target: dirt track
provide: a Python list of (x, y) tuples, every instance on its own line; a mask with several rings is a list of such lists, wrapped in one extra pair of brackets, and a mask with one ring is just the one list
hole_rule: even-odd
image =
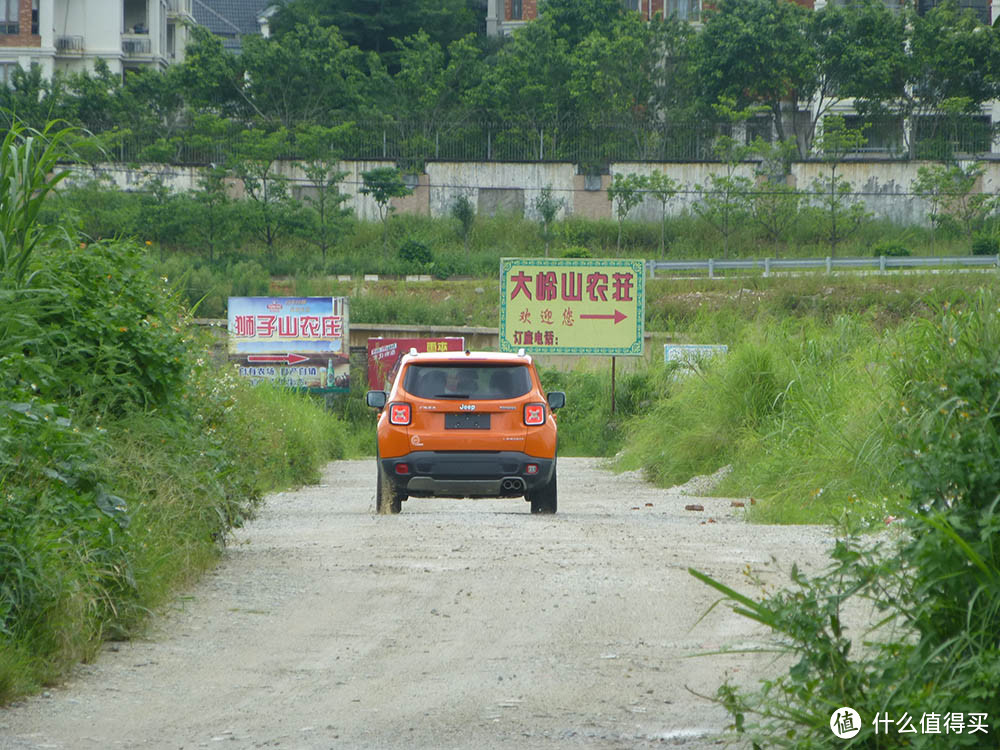
[[(714, 736), (726, 725), (725, 712), (693, 693), (712, 694), (727, 671), (742, 682), (775, 668), (766, 657), (694, 655), (762, 638), (762, 631), (720, 606), (695, 625), (717, 596), (685, 571), (692, 566), (748, 591), (742, 570), (748, 564), (764, 572), (798, 561), (808, 566), (821, 561), (830, 536), (822, 528), (749, 526), (729, 500), (685, 497), (653, 488), (632, 476), (616, 477), (591, 459), (560, 459), (560, 514), (532, 517), (523, 501), (409, 500), (398, 517), (374, 516), (374, 460), (330, 463), (320, 485), (270, 497), (257, 520), (236, 534), (218, 569), (155, 621), (148, 640), (109, 647), (67, 685), (0, 713), (0, 749), (31, 748), (565, 748), (720, 747)], [(705, 505), (704, 513), (683, 510), (692, 501)]]

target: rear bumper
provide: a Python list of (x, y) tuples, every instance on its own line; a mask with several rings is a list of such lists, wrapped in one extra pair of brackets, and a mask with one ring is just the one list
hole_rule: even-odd
[[(476, 451), (450, 452), (420, 451), (397, 457), (380, 459), (383, 475), (398, 492), (411, 496), (458, 497), (518, 497), (545, 485), (550, 481), (555, 468), (555, 459), (534, 457), (521, 452), (505, 451), (488, 452)], [(407, 466), (407, 473), (399, 474), (397, 468), (401, 465)], [(537, 466), (537, 472), (529, 474), (529, 465)]]

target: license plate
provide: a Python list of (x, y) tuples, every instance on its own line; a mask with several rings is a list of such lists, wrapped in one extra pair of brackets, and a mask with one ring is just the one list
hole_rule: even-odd
[(486, 430), (490, 429), (490, 413), (445, 413), (445, 429), (467, 429)]

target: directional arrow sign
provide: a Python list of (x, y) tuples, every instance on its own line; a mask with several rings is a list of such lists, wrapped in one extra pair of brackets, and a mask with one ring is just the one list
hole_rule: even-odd
[(615, 325), (628, 318), (625, 314), (616, 309), (613, 314), (581, 314), (580, 319), (605, 319), (614, 320)]
[(306, 361), (310, 358), (293, 353), (288, 353), (283, 355), (275, 354), (267, 354), (247, 355), (248, 362), (253, 363), (285, 363), (289, 365), (293, 365), (302, 362)]
[(590, 355), (639, 355), (643, 354), (644, 287), (644, 262), (640, 260), (586, 259), (505, 258), (501, 260), (500, 289), (500, 347), (503, 352), (521, 349), (535, 353)]

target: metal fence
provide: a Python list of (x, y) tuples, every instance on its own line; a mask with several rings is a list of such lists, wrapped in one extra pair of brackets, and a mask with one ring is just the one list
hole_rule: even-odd
[(649, 279), (656, 278), (657, 273), (672, 275), (679, 271), (691, 271), (706, 272), (709, 278), (714, 278), (719, 271), (736, 270), (746, 272), (761, 272), (765, 277), (774, 272), (805, 270), (832, 272), (839, 269), (869, 269), (881, 272), (894, 269), (997, 268), (1000, 264), (1000, 256), (996, 255), (974, 256), (899, 257), (893, 256), (861, 257), (790, 258), (681, 260), (649, 260), (646, 264)]
[[(454, 122), (385, 119), (376, 121), (350, 121), (350, 126), (330, 146), (346, 160), (387, 160), (418, 169), (427, 161), (526, 162), (561, 162), (578, 164), (585, 171), (595, 173), (616, 162), (709, 162), (718, 160), (712, 148), (719, 135), (732, 133), (729, 124), (708, 121), (598, 122), (569, 120), (553, 123), (467, 121)], [(923, 118), (911, 130), (911, 144), (904, 141), (901, 120), (879, 124), (869, 144), (857, 150), (855, 156), (895, 159), (946, 159), (955, 157), (984, 158), (992, 154), (994, 127), (982, 118), (956, 119)], [(111, 157), (124, 162), (167, 162), (179, 164), (221, 163), (238, 151), (238, 133), (221, 136), (182, 131), (170, 138), (129, 134), (109, 148)], [(765, 127), (752, 124), (738, 134), (748, 141), (755, 136), (774, 137)], [(298, 160), (303, 155), (292, 137), (282, 158)]]

